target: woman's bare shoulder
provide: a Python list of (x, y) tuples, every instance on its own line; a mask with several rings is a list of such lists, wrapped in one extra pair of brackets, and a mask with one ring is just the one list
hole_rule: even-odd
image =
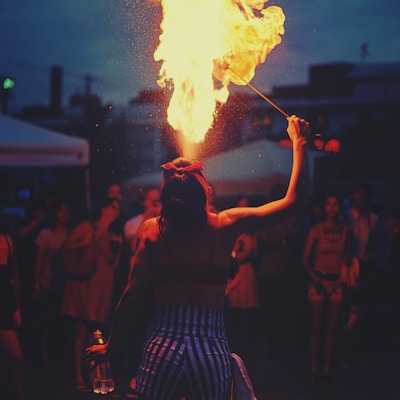
[(142, 238), (155, 239), (156, 235), (157, 237), (159, 233), (159, 217), (153, 217), (143, 221), (138, 230), (138, 235)]

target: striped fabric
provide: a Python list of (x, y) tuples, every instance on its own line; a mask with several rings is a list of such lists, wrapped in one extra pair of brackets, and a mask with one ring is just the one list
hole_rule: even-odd
[(226, 337), (223, 314), (223, 310), (189, 306), (172, 306), (163, 305), (157, 307), (154, 319), (147, 338), (137, 380), (137, 392), (151, 399), (176, 400), (184, 395), (188, 400), (225, 400), (229, 399), (232, 377), (231, 356)]

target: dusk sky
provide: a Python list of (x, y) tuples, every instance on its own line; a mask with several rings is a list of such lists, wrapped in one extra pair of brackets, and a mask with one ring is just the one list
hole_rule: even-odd
[[(153, 53), (158, 43), (160, 16), (160, 6), (154, 5), (155, 1), (135, 0), (118, 1), (114, 0), (0, 0), (0, 46), (0, 75), (12, 75), (16, 81), (14, 95), (9, 104), (10, 112), (17, 111), (24, 105), (49, 105), (49, 72), (52, 65), (63, 66), (63, 106), (67, 105), (70, 94), (84, 92), (84, 75), (93, 76), (92, 93), (100, 95), (104, 104), (124, 105), (143, 88), (155, 88), (159, 65), (153, 59)], [(265, 63), (257, 69), (253, 84), (266, 93), (275, 85), (302, 84), (307, 82), (309, 65), (333, 62), (360, 62), (360, 48), (362, 43), (368, 43), (368, 55), (365, 62), (400, 62), (400, 2), (393, 0), (338, 0), (332, 1), (310, 0), (272, 0), (266, 4), (282, 6), (286, 18), (283, 42), (274, 49)]]

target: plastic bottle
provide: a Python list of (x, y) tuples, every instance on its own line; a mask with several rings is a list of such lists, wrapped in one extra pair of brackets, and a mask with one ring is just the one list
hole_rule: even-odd
[[(114, 381), (109, 361), (105, 355), (96, 355), (93, 359), (89, 360), (89, 373), (92, 386), (94, 393), (99, 394), (106, 394), (110, 392), (114, 391)], [(99, 330), (95, 330), (93, 333), (90, 345), (100, 344), (104, 344), (105, 342), (102, 332)]]

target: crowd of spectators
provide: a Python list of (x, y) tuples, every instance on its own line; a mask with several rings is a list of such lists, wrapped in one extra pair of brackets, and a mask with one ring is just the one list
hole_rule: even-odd
[[(356, 184), (343, 191), (312, 194), (307, 211), (296, 218), (291, 218), (255, 235), (243, 232), (232, 250), (232, 273), (226, 289), (226, 315), (228, 335), (232, 349), (246, 360), (250, 372), (260, 364), (279, 360), (285, 362), (302, 357), (310, 360), (310, 379), (341, 379), (348, 368), (366, 368), (374, 364), (391, 373), (399, 371), (399, 325), (396, 319), (398, 299), (397, 283), (400, 275), (400, 192), (393, 192), (393, 196), (376, 203), (366, 184)], [(71, 202), (52, 193), (33, 199), (28, 206), (24, 218), (16, 225), (9, 229), (4, 214), (0, 222), (0, 262), (3, 296), (15, 296), (13, 306), (20, 315), (12, 315), (12, 320), (0, 322), (0, 348), (7, 350), (1, 353), (1, 382), (15, 382), (17, 400), (27, 399), (22, 385), (24, 364), (34, 365), (38, 379), (52, 379), (61, 369), (76, 391), (86, 391), (88, 378), (83, 350), (92, 330), (100, 328), (107, 334), (113, 310), (128, 276), (130, 259), (135, 250), (135, 234), (141, 222), (160, 212), (159, 191), (154, 188), (142, 193), (142, 198), (131, 213), (122, 210), (122, 193), (119, 184), (111, 184), (103, 197), (95, 200), (96, 210), (88, 210), (86, 215), (79, 214)], [(101, 239), (101, 265), (89, 286), (80, 282), (71, 282), (63, 274), (57, 261), (58, 251), (63, 243), (73, 237), (84, 236), (91, 222), (96, 222), (96, 233)], [(114, 371), (126, 376), (129, 388), (134, 390), (135, 376), (131, 363), (137, 363), (141, 345), (130, 343)], [(355, 284), (350, 285), (343, 280), (343, 268), (350, 269), (355, 261), (358, 267)], [(139, 343), (145, 327), (139, 323), (132, 328), (133, 336)], [(270, 199), (279, 197), (281, 188), (275, 186)], [(7, 264), (12, 264), (12, 275), (2, 274)], [(241, 202), (250, 203), (252, 198), (241, 196)], [(11, 317), (7, 315), (0, 314), (2, 320)], [(10, 329), (14, 332), (12, 337), (7, 333)], [(8, 362), (14, 368), (6, 368)]]

